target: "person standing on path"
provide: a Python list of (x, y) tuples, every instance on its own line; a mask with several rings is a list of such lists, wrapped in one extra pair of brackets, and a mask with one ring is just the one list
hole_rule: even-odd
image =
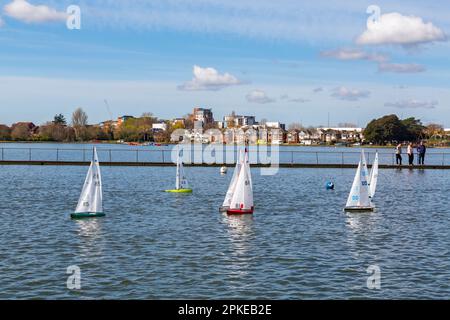
[(410, 166), (413, 166), (414, 156), (413, 148), (413, 144), (411, 142), (408, 144), (407, 151), (408, 157), (408, 161)]
[(401, 153), (402, 155), (402, 145), (400, 142), (396, 147), (396, 164), (400, 166), (402, 165), (402, 158)]
[(418, 164), (420, 165), (424, 165), (425, 154), (426, 152), (426, 147), (423, 142), (422, 140), (417, 148), (418, 156)]

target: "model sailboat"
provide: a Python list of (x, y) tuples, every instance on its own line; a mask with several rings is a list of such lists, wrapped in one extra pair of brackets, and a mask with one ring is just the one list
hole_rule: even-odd
[(185, 174), (184, 169), (183, 163), (179, 151), (178, 154), (177, 161), (176, 180), (176, 184), (175, 189), (166, 190), (166, 192), (173, 193), (192, 193), (193, 190), (190, 188)]
[(219, 209), (220, 212), (225, 212), (230, 208), (231, 202), (234, 192), (236, 188), (236, 185), (241, 168), (244, 160), (242, 150), (239, 153), (238, 161), (237, 159), (236, 164), (236, 166), (231, 179), (226, 195), (224, 201), (222, 205)]
[(227, 210), (227, 214), (252, 214), (254, 210), (253, 195), (252, 181), (249, 161), (248, 152), (246, 148), (245, 150), (242, 164), (236, 181), (231, 199), (229, 208)]
[(344, 209), (346, 211), (373, 211), (374, 208), (370, 200), (369, 191), (369, 185), (368, 178), (369, 180), (367, 165), (365, 161), (364, 151), (362, 151), (361, 156), (351, 190), (348, 198), (347, 203)]
[(371, 172), (369, 180), (369, 196), (372, 202), (375, 194), (377, 184), (378, 174), (379, 161), (378, 158), (378, 151), (375, 156), (374, 162), (372, 166)]
[(71, 218), (75, 219), (97, 217), (106, 216), (103, 212), (102, 199), (102, 184), (100, 168), (97, 153), (96, 148), (94, 148), (93, 153), (93, 159), (91, 162), (80, 197), (78, 203), (75, 213), (71, 214)]

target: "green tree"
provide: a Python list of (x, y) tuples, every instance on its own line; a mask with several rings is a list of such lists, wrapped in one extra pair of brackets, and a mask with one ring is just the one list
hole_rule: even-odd
[(402, 141), (406, 135), (406, 129), (404, 125), (396, 115), (392, 114), (391, 115), (387, 115), (380, 118), (372, 120), (366, 127), (364, 131), (364, 136), (367, 141), (372, 142), (376, 144), (383, 145), (389, 142), (398, 141)]
[(154, 117), (148, 115), (144, 115), (144, 117), (138, 118), (132, 118), (127, 120), (119, 126), (114, 135), (115, 139), (121, 139), (125, 141), (134, 142), (152, 141), (153, 139), (152, 124), (158, 120)]
[(63, 126), (67, 125), (67, 122), (63, 114), (58, 114), (54, 116), (53, 124), (54, 123), (55, 124), (63, 125)]
[(106, 130), (105, 129), (98, 126), (95, 126), (91, 125), (86, 127), (86, 136), (85, 141), (88, 140), (112, 140), (113, 138), (113, 133), (110, 129)]
[(423, 138), (425, 127), (424, 127), (419, 119), (415, 119), (414, 117), (410, 117), (401, 121), (405, 128), (405, 135), (402, 140), (409, 141), (415, 141), (419, 140)]

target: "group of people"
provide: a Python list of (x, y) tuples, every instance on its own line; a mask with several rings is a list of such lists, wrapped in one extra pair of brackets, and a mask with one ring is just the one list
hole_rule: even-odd
[[(426, 152), (426, 147), (422, 140), (419, 145), (416, 148), (418, 156), (418, 165), (424, 165), (425, 154)], [(407, 147), (407, 152), (409, 165), (413, 167), (414, 157), (414, 147), (413, 143), (410, 142)], [(400, 166), (402, 165), (402, 145), (400, 142), (396, 147), (396, 164)]]

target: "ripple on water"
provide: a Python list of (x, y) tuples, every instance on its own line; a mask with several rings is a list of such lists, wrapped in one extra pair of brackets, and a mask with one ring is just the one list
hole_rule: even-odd
[[(353, 170), (329, 169), (283, 169), (275, 176), (259, 176), (259, 170), (253, 170), (256, 211), (253, 217), (229, 217), (217, 212), (231, 175), (219, 176), (217, 168), (186, 168), (194, 190), (193, 195), (172, 195), (161, 191), (174, 184), (174, 168), (133, 168), (103, 167), (105, 218), (87, 221), (71, 221), (68, 216), (76, 204), (86, 170), (82, 167), (2, 167), (0, 173), (3, 191), (0, 195), (1, 241), (6, 250), (0, 250), (0, 298), (120, 299), (207, 298), (227, 299), (231, 298), (270, 299), (450, 298), (450, 238), (450, 200), (440, 186), (446, 186), (450, 173), (442, 171), (415, 171), (381, 170), (376, 198), (377, 211), (371, 214), (344, 214), (342, 210), (353, 178)], [(66, 268), (71, 265), (79, 265), (82, 273), (82, 290), (77, 293), (66, 289)], [(366, 286), (369, 265), (378, 265), (381, 269), (382, 290), (369, 290)], [(323, 183), (330, 179), (336, 183), (335, 191), (326, 191)]]

